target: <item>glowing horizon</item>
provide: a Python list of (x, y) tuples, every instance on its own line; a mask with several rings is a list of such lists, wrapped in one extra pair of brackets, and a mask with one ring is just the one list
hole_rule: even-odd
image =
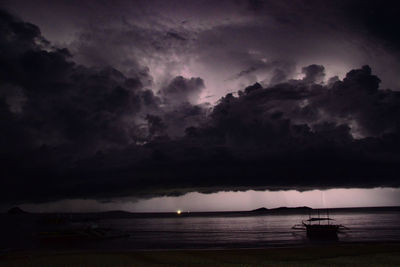
[(339, 208), (364, 207), (400, 206), (400, 188), (375, 188), (369, 189), (354, 188), (350, 189), (339, 189), (300, 191), (293, 190), (271, 191), (256, 191), (252, 190), (237, 192), (230, 191), (207, 194), (193, 192), (177, 197), (170, 197), (166, 196), (147, 199), (142, 199), (122, 198), (104, 202), (91, 199), (71, 199), (39, 204), (26, 203), (19, 206), (22, 208), (34, 212), (89, 212), (115, 210), (122, 210), (132, 212), (172, 212), (176, 213), (179, 210), (183, 212), (224, 211), (242, 211), (256, 209), (262, 207), (271, 208), (284, 207), (294, 207), (307, 206), (313, 208)]

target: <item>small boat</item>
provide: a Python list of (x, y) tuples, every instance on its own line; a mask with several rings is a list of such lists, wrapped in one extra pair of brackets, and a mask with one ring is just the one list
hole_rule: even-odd
[(318, 217), (311, 217), (311, 213), (308, 218), (310, 219), (302, 221), (302, 224), (293, 225), (292, 229), (301, 230), (305, 230), (308, 238), (311, 240), (338, 240), (338, 233), (342, 230), (347, 230), (348, 228), (340, 224), (330, 223), (335, 220), (329, 217), (329, 212), (327, 211), (327, 217), (321, 217), (318, 209)]

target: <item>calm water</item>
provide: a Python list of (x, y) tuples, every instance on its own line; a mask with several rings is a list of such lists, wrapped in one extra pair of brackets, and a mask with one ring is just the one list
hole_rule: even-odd
[[(216, 214), (212, 216), (175, 216), (140, 218), (118, 218), (110, 216), (92, 218), (82, 215), (70, 217), (70, 221), (56, 225), (43, 223), (43, 220), (31, 215), (20, 215), (14, 216), (2, 215), (2, 220), (0, 249), (39, 248), (49, 246), (58, 246), (53, 244), (44, 244), (37, 239), (37, 232), (71, 229), (81, 229), (88, 226), (106, 228), (111, 232), (128, 234), (129, 236), (121, 238), (115, 238), (93, 242), (81, 242), (74, 244), (75, 248), (124, 249), (163, 249), (186, 248), (244, 248), (310, 245), (303, 231), (291, 230), (292, 226), (309, 217), (304, 214), (268, 215), (246, 216)], [(339, 242), (386, 241), (400, 241), (400, 209), (394, 209), (389, 211), (370, 210), (356, 211), (341, 211), (331, 212), (331, 216), (339, 223), (349, 228), (346, 232), (339, 234)]]

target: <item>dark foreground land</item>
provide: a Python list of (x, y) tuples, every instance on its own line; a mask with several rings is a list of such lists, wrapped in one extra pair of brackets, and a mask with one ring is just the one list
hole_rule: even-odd
[(370, 243), (368, 244), (350, 244), (287, 248), (216, 250), (171, 250), (116, 252), (99, 252), (93, 251), (89, 252), (63, 251), (65, 252), (47, 251), (1, 253), (0, 258), (0, 266), (197, 266), (201, 265), (210, 266), (327, 266), (400, 266), (400, 243)]

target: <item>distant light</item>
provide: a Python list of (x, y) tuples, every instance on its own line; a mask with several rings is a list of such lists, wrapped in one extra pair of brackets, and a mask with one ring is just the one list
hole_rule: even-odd
[(179, 215), (183, 212), (181, 210), (177, 210), (176, 214), (177, 213)]

